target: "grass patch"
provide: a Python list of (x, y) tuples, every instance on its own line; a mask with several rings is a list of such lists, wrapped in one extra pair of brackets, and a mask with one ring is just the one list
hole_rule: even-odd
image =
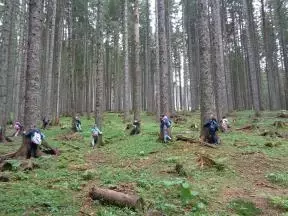
[(273, 183), (277, 184), (281, 186), (287, 187), (288, 185), (288, 173), (286, 172), (282, 172), (280, 173), (271, 173), (266, 176), (269, 181)]
[(270, 199), (270, 203), (276, 208), (278, 208), (288, 211), (288, 197), (271, 197)]
[(250, 201), (241, 199), (237, 199), (230, 202), (229, 207), (231, 209), (236, 213), (241, 216), (249, 216), (253, 215), (254, 216), (259, 215), (261, 214), (261, 210), (258, 208), (256, 208), (255, 204)]

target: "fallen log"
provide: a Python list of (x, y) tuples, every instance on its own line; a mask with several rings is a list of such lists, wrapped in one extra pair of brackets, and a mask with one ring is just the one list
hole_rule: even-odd
[(89, 196), (94, 200), (99, 200), (105, 203), (106, 202), (110, 204), (116, 205), (122, 207), (128, 207), (137, 210), (143, 210), (144, 208), (144, 203), (143, 199), (136, 195), (130, 195), (119, 192), (113, 191), (113, 190), (97, 188), (93, 187), (89, 193)]

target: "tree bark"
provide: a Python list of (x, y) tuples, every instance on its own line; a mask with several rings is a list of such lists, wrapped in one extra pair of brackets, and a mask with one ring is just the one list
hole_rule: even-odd
[(40, 63), (41, 49), (40, 45), (41, 43), (42, 11), (42, 1), (34, 0), (29, 0), (29, 22), (28, 45), (27, 60), (26, 83), (25, 99), (24, 120), (24, 124), (26, 131), (30, 127), (36, 125), (40, 118), (40, 75), (41, 61)]
[(215, 61), (213, 65), (213, 67), (215, 70), (215, 93), (216, 91), (215, 98), (216, 102), (217, 118), (220, 119), (225, 115), (227, 114), (228, 110), (228, 105), (226, 87), (224, 57), (223, 41), (222, 34), (221, 22), (220, 11), (220, 0), (212, 0), (211, 2), (212, 16), (213, 23), (212, 27), (213, 33), (212, 31), (213, 37), (213, 43), (215, 58), (214, 56)]
[(144, 204), (143, 199), (138, 196), (134, 195), (130, 195), (119, 192), (113, 191), (113, 190), (97, 188), (91, 188), (93, 189), (89, 192), (89, 196), (94, 200), (98, 200), (106, 202), (110, 204), (119, 205), (117, 206), (123, 207), (127, 207), (139, 210), (143, 210)]
[(7, 122), (7, 92), (8, 88), (7, 84), (8, 68), (8, 64), (9, 58), (8, 60), (9, 52), (9, 48), (10, 26), (10, 17), (12, 9), (11, 1), (9, 0), (5, 0), (4, 3), (4, 9), (2, 29), (1, 36), (1, 45), (0, 66), (1, 64), (0, 71), (0, 126), (2, 129), (2, 136), (5, 137), (5, 130)]
[(259, 89), (257, 77), (257, 70), (256, 65), (255, 50), (253, 47), (253, 31), (255, 31), (252, 24), (253, 20), (251, 20), (251, 16), (249, 16), (249, 13), (251, 13), (250, 9), (252, 8), (248, 7), (248, 4), (247, 0), (243, 0), (243, 9), (244, 15), (246, 22), (247, 45), (248, 51), (249, 69), (250, 83), (251, 81), (252, 97), (253, 107), (256, 113), (260, 111), (260, 106)]
[(104, 80), (103, 55), (104, 51), (103, 42), (103, 4), (102, 0), (98, 0), (97, 3), (97, 31), (96, 45), (97, 49), (96, 54), (96, 86), (95, 117), (95, 122), (100, 130), (102, 129), (102, 120), (103, 104), (102, 106), (103, 100), (103, 93), (104, 95), (103, 89), (104, 83), (103, 85)]
[(134, 49), (134, 71), (133, 94), (133, 98), (134, 120), (140, 120), (141, 104), (141, 78), (140, 59), (140, 47), (139, 28), (139, 0), (134, 0)]
[(211, 115), (215, 115), (216, 110), (215, 103), (215, 97), (213, 88), (211, 68), (210, 59), (210, 40), (209, 36), (208, 17), (208, 0), (199, 0), (198, 4), (199, 14), (199, 33), (200, 55), (200, 76), (201, 96), (200, 100), (201, 116), (201, 135), (205, 134), (203, 126), (205, 122), (209, 119)]
[(53, 66), (53, 62), (55, 38), (55, 26), (56, 14), (57, 4), (57, 0), (49, 0), (49, 6), (51, 11), (52, 9), (51, 17), (48, 23), (48, 30), (49, 34), (46, 36), (48, 36), (50, 41), (49, 46), (50, 44), (49, 51), (49, 56), (47, 56), (48, 60), (47, 77), (47, 98), (44, 100), (48, 101), (46, 103), (46, 107), (45, 117), (50, 120), (52, 120), (52, 82)]
[(129, 116), (129, 53), (128, 29), (128, 0), (125, 0), (124, 5), (124, 34), (123, 38), (124, 54), (124, 105), (124, 120), (127, 121)]
[(160, 81), (160, 112), (163, 114), (169, 112), (169, 91), (170, 93), (169, 86), (169, 79), (168, 72), (167, 51), (167, 43), (166, 36), (165, 15), (165, 4), (164, 0), (157, 0), (158, 4), (157, 3), (158, 9), (158, 27), (159, 51)]

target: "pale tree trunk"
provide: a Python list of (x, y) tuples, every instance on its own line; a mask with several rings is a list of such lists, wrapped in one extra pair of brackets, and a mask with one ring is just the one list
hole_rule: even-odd
[(224, 0), (222, 0), (222, 23), (223, 29), (222, 33), (223, 37), (224, 55), (224, 59), (225, 65), (224, 63), (225, 69), (226, 88), (228, 104), (228, 110), (229, 112), (233, 111), (234, 107), (233, 104), (234, 97), (233, 99), (233, 93), (232, 86), (230, 62), (229, 58), (230, 50), (229, 52), (229, 47), (227, 39), (226, 25), (227, 19), (227, 9)]
[(212, 27), (213, 40), (212, 41), (214, 49), (214, 53), (215, 55), (213, 59), (215, 59), (215, 61), (213, 65), (213, 67), (215, 71), (215, 93), (216, 91), (215, 97), (216, 103), (217, 119), (221, 119), (224, 114), (226, 115), (228, 111), (228, 105), (226, 87), (225, 73), (223, 43), (221, 24), (220, 9), (220, 0), (211, 0), (212, 18), (213, 22)]
[[(168, 74), (168, 81), (169, 79), (168, 86), (168, 102), (169, 110), (172, 112), (174, 112), (175, 108), (175, 103), (174, 101), (175, 99), (173, 87), (174, 86), (173, 75), (173, 68), (172, 61), (173, 63), (172, 56), (171, 34), (171, 28), (172, 30), (171, 23), (170, 11), (171, 7), (170, 2), (166, 0), (164, 0), (165, 6), (165, 13), (164, 11), (165, 17), (164, 23), (165, 27), (166, 39), (166, 44), (167, 48), (166, 49), (167, 54)], [(160, 66), (161, 68), (161, 64), (160, 62)], [(161, 55), (160, 58), (161, 60)]]
[(18, 118), (17, 118), (22, 124), (24, 121), (24, 114), (25, 98), (26, 78), (25, 80), (26, 75), (27, 63), (27, 50), (28, 42), (27, 44), (28, 32), (28, 12), (26, 8), (27, 4), (27, 0), (23, 0), (22, 2), (23, 18), (23, 27), (22, 25), (23, 30), (23, 34), (21, 40), (21, 44), (22, 54), (21, 58), (22, 58), (21, 62), (20, 75), (19, 97)]
[(103, 88), (104, 77), (103, 58), (104, 49), (103, 44), (103, 4), (102, 0), (98, 0), (97, 5), (97, 26), (96, 32), (97, 37), (96, 40), (96, 49), (97, 47), (96, 54), (96, 94), (95, 115), (95, 122), (100, 130), (101, 130), (102, 126), (102, 116), (103, 108), (102, 104), (103, 100), (103, 93), (104, 95)]
[(264, 44), (266, 69), (267, 78), (268, 90), (268, 96), (269, 94), (268, 100), (269, 108), (272, 110), (276, 110), (277, 108), (277, 103), (276, 99), (277, 99), (276, 95), (275, 77), (272, 75), (276, 72), (273, 71), (273, 55), (269, 41), (269, 36), (268, 23), (267, 23), (265, 11), (264, 6), (264, 2), (265, 1), (261, 0), (261, 4), (262, 24), (263, 40)]
[(42, 13), (42, 1), (34, 0), (29, 0), (29, 22), (28, 45), (27, 60), (26, 83), (25, 99), (24, 120), (24, 124), (26, 131), (30, 127), (37, 124), (39, 120), (40, 116), (40, 70), (41, 66), (40, 63), (41, 49), (40, 45), (41, 43)]
[(284, 80), (285, 78), (284, 85), (286, 102), (286, 109), (288, 109), (288, 45), (287, 47), (288, 41), (288, 37), (286, 36), (285, 35), (285, 27), (287, 24), (286, 20), (287, 18), (287, 14), (285, 17), (285, 7), (284, 0), (277, 0), (273, 1), (274, 8), (276, 21), (277, 24), (278, 38), (280, 45), (281, 54), (281, 58), (283, 62), (284, 68)]
[(155, 2), (155, 11), (156, 18), (155, 42), (155, 69), (154, 78), (155, 84), (154, 82), (155, 90), (155, 104), (156, 118), (158, 121), (158, 119), (160, 115), (160, 67), (159, 62), (160, 64), (159, 51), (159, 40), (158, 27), (159, 23), (158, 16), (158, 5), (157, 0)]
[(55, 43), (53, 68), (53, 73), (54, 71), (53, 78), (53, 120), (54, 124), (58, 124), (59, 123), (60, 111), (60, 93), (61, 73), (61, 69), (62, 53), (62, 49), (63, 29), (63, 22), (64, 20), (63, 15), (64, 9), (63, 11), (63, 6), (64, 6), (62, 1), (57, 1), (57, 7), (55, 25)]
[(187, 97), (188, 91), (187, 87), (188, 85), (188, 70), (187, 53), (187, 29), (185, 25), (185, 6), (183, 3), (182, 8), (182, 16), (183, 34), (182, 38), (183, 42), (183, 78), (184, 81), (183, 86), (183, 104), (184, 110), (187, 110), (187, 103), (188, 95)]
[(1, 31), (1, 45), (0, 66), (1, 64), (0, 71), (0, 125), (2, 129), (2, 133), (5, 134), (5, 130), (7, 121), (7, 112), (6, 108), (7, 104), (7, 89), (8, 63), (9, 47), (10, 25), (11, 17), (10, 17), (12, 9), (11, 1), (9, 0), (5, 0), (4, 3), (4, 7), (3, 22)]
[(8, 89), (7, 94), (7, 104), (6, 109), (7, 107), (7, 113), (8, 121), (12, 121), (13, 120), (11, 114), (15, 115), (14, 114), (15, 100), (13, 101), (13, 95), (16, 89), (15, 86), (15, 81), (16, 72), (15, 74), (16, 64), (16, 59), (17, 39), (17, 31), (16, 27), (17, 17), (19, 7), (17, 1), (18, 0), (9, 0), (12, 2), (10, 3), (12, 8), (10, 16), (9, 44), (8, 57), (8, 64), (7, 85)]
[(52, 11), (50, 19), (48, 23), (48, 30), (49, 34), (46, 36), (49, 37), (50, 42), (49, 43), (50, 47), (49, 48), (49, 55), (47, 56), (48, 60), (47, 77), (47, 98), (44, 100), (48, 101), (46, 103), (46, 107), (45, 117), (50, 120), (52, 120), (52, 83), (53, 63), (54, 49), (55, 39), (54, 41), (55, 35), (55, 24), (56, 16), (57, 0), (49, 0), (49, 4), (48, 5), (49, 9), (47, 9)]
[(144, 76), (145, 80), (145, 95), (141, 97), (145, 98), (146, 104), (146, 108), (148, 112), (152, 112), (153, 111), (152, 107), (153, 109), (153, 82), (151, 70), (151, 55), (150, 42), (151, 38), (150, 33), (150, 9), (149, 0), (146, 0), (145, 3), (145, 10), (146, 18), (145, 23), (146, 21), (145, 38), (145, 72)]
[(129, 116), (129, 74), (129, 54), (128, 31), (128, 0), (125, 0), (124, 7), (125, 7), (124, 12), (124, 34), (123, 38), (124, 52), (124, 105), (124, 120), (127, 121)]
[(133, 96), (133, 104), (134, 116), (134, 120), (140, 120), (141, 98), (141, 78), (140, 59), (140, 47), (139, 28), (139, 0), (134, 0), (134, 49), (134, 69)]
[(256, 64), (255, 51), (253, 47), (253, 31), (255, 31), (252, 24), (253, 20), (251, 20), (251, 16), (249, 16), (249, 10), (247, 0), (243, 0), (243, 11), (245, 15), (244, 15), (246, 22), (247, 43), (248, 52), (249, 68), (250, 81), (251, 83), (252, 95), (253, 107), (256, 113), (260, 111), (260, 106), (259, 89), (257, 77), (257, 71)]
[[(26, 13), (26, 2), (22, 0), (21, 5), (18, 1), (17, 3), (19, 4), (19, 8), (18, 10), (22, 15), (19, 19), (18, 27), (19, 29), (19, 39), (16, 41), (18, 42), (17, 49), (18, 52), (17, 57), (17, 63), (15, 81), (15, 90), (14, 94), (13, 99), (15, 102), (13, 111), (15, 112), (15, 116), (14, 120), (20, 121), (19, 120), (20, 94), (21, 94), (20, 91), (21, 82), (23, 82), (21, 79), (22, 66), (23, 62), (24, 49), (23, 48), (23, 41), (25, 28), (24, 28), (26, 21), (27, 14)], [(25, 5), (25, 7), (22, 6)]]
[(165, 21), (165, 4), (164, 0), (157, 0), (158, 4), (158, 29), (159, 51), (160, 81), (160, 112), (163, 114), (169, 112), (169, 95), (170, 92), (169, 87), (169, 81), (170, 83), (168, 72), (167, 50), (166, 30)]
[(215, 102), (215, 98), (212, 80), (212, 76), (210, 60), (210, 44), (208, 19), (208, 0), (199, 0), (198, 4), (199, 14), (199, 32), (200, 54), (200, 87), (201, 95), (200, 99), (201, 117), (201, 128), (202, 126), (201, 135), (205, 134), (204, 133), (203, 126), (205, 122), (209, 119), (211, 115), (215, 115), (216, 111)]
[(67, 52), (68, 56), (68, 65), (69, 83), (69, 87), (68, 96), (70, 104), (69, 110), (72, 117), (72, 123), (71, 121), (72, 130), (77, 131), (76, 127), (75, 116), (76, 115), (75, 110), (76, 109), (75, 104), (75, 89), (74, 84), (75, 86), (74, 69), (74, 51), (73, 24), (73, 20), (72, 11), (73, 9), (72, 4), (72, 0), (68, 0), (67, 3), (67, 21), (68, 41), (68, 48)]

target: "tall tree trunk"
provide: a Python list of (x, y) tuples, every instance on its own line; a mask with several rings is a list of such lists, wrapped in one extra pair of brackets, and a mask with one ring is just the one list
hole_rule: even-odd
[(50, 41), (49, 44), (50, 45), (49, 50), (48, 62), (47, 75), (47, 98), (44, 100), (48, 101), (46, 103), (46, 110), (45, 115), (47, 119), (52, 120), (52, 83), (53, 63), (54, 49), (55, 39), (54, 41), (55, 35), (55, 24), (56, 16), (57, 0), (49, 0), (49, 2), (48, 6), (51, 7), (47, 10), (51, 10), (51, 17), (48, 23), (48, 30), (49, 34), (46, 36), (48, 36)]
[[(206, 122), (210, 117), (210, 115), (215, 115), (216, 111), (215, 103), (215, 99), (212, 80), (212, 76), (210, 60), (210, 44), (208, 19), (208, 0), (199, 0), (198, 4), (199, 14), (199, 32), (200, 54), (200, 80), (201, 96), (200, 100), (201, 116), (201, 127), (203, 128), (204, 122)], [(201, 135), (205, 134), (203, 129), (201, 131)]]
[(75, 89), (74, 84), (75, 86), (74, 67), (74, 54), (75, 48), (74, 39), (73, 34), (74, 36), (73, 29), (74, 31), (73, 22), (73, 14), (72, 16), (73, 11), (72, 0), (68, 0), (67, 3), (67, 25), (68, 45), (67, 55), (68, 59), (68, 65), (69, 83), (69, 90), (68, 94), (69, 102), (69, 115), (70, 113), (72, 117), (71, 126), (73, 131), (77, 131), (76, 126), (75, 117), (76, 113), (75, 100)]
[(243, 0), (243, 11), (245, 15), (246, 25), (246, 29), (248, 50), (249, 70), (250, 79), (251, 83), (252, 95), (253, 107), (256, 113), (260, 111), (260, 106), (259, 89), (257, 77), (257, 70), (256, 65), (255, 50), (253, 47), (253, 31), (255, 31), (252, 24), (253, 20), (251, 20), (251, 16), (249, 16), (249, 10), (252, 10), (248, 6), (247, 0)]
[(129, 116), (129, 54), (128, 31), (128, 0), (125, 0), (124, 7), (124, 34), (123, 38), (124, 52), (124, 105), (124, 120), (127, 121)]
[(41, 49), (40, 45), (41, 43), (42, 13), (42, 1), (34, 0), (29, 0), (29, 22), (28, 45), (27, 61), (26, 82), (25, 100), (24, 119), (24, 125), (27, 131), (30, 127), (37, 124), (39, 120), (40, 116), (40, 74), (41, 62), (40, 64)]
[(158, 4), (157, 0), (155, 2), (155, 17), (156, 21), (155, 40), (155, 69), (154, 78), (155, 84), (154, 82), (155, 90), (155, 103), (156, 119), (158, 120), (161, 111), (160, 110), (160, 67), (159, 48), (159, 36), (158, 32), (159, 32), (158, 28), (159, 24), (158, 15)]
[(134, 0), (134, 49), (134, 69), (133, 96), (133, 102), (134, 116), (134, 120), (140, 120), (141, 99), (141, 78), (140, 59), (140, 47), (139, 28), (139, 0)]
[(222, 0), (222, 18), (223, 34), (223, 38), (224, 54), (225, 70), (226, 88), (228, 104), (228, 110), (229, 112), (233, 111), (234, 108), (233, 103), (234, 98), (233, 97), (233, 93), (231, 76), (231, 72), (229, 56), (230, 54), (228, 42), (228, 35), (226, 27), (227, 23), (227, 5), (226, 5), (224, 0)]
[(102, 126), (102, 120), (103, 104), (102, 106), (103, 101), (103, 97), (104, 91), (103, 93), (104, 80), (103, 55), (104, 51), (103, 42), (103, 4), (102, 0), (98, 0), (97, 3), (97, 26), (96, 33), (97, 31), (96, 46), (97, 50), (96, 51), (96, 83), (97, 83), (96, 87), (96, 91), (95, 118), (95, 122), (100, 130), (101, 130)]
[(220, 8), (220, 0), (211, 0), (212, 18), (213, 22), (212, 29), (213, 39), (212, 41), (214, 49), (214, 57), (215, 61), (213, 65), (213, 67), (215, 70), (215, 91), (216, 93), (215, 98), (216, 102), (217, 118), (221, 119), (224, 114), (227, 114), (228, 110), (228, 105), (226, 87), (225, 72), (224, 59), (224, 55), (223, 42), (221, 25)]
[(53, 73), (54, 71), (53, 78), (53, 120), (55, 124), (58, 124), (60, 115), (60, 95), (61, 85), (60, 87), (61, 81), (61, 72), (62, 52), (63, 28), (63, 24), (64, 20), (63, 15), (64, 10), (63, 8), (64, 6), (62, 1), (57, 1), (57, 5), (55, 25), (55, 46), (54, 53), (53, 58), (54, 56), (53, 67)]
[(21, 40), (22, 57), (20, 72), (20, 80), (21, 80), (19, 88), (19, 101), (18, 114), (19, 112), (18, 121), (20, 121), (22, 123), (24, 123), (24, 112), (25, 102), (26, 74), (27, 64), (27, 60), (28, 42), (27, 44), (28, 38), (28, 12), (26, 8), (27, 8), (27, 1), (29, 0), (23, 0), (22, 3), (22, 9), (24, 14), (23, 23), (23, 34)]
[(158, 9), (158, 29), (159, 49), (160, 81), (160, 112), (163, 114), (167, 112), (169, 112), (169, 95), (170, 92), (169, 87), (169, 81), (170, 83), (168, 72), (167, 50), (166, 30), (165, 21), (165, 4), (164, 0), (157, 0), (158, 4), (157, 3)]
[(5, 130), (7, 121), (7, 106), (7, 89), (8, 63), (9, 47), (10, 25), (11, 17), (10, 17), (12, 9), (11, 1), (9, 0), (5, 0), (4, 3), (4, 9), (2, 29), (1, 36), (1, 45), (0, 66), (1, 64), (0, 71), (0, 125), (2, 129), (2, 134), (5, 134)]

